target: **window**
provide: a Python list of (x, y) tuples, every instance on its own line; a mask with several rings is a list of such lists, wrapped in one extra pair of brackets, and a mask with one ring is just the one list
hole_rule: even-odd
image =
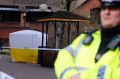
[(22, 14), (18, 11), (0, 11), (0, 22), (20, 22), (20, 14)]

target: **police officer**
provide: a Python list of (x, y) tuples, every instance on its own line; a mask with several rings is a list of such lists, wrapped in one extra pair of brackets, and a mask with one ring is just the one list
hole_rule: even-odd
[(72, 44), (65, 48), (59, 51), (57, 58), (54, 65), (55, 67), (55, 72), (57, 76), (58, 79), (120, 79), (120, 0), (101, 0), (101, 10), (100, 14), (101, 18), (101, 29), (91, 33), (86, 34), (82, 34), (75, 39)]

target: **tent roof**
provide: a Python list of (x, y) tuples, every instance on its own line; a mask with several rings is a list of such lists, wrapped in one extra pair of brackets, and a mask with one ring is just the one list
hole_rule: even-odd
[(10, 33), (11, 34), (39, 34), (39, 35), (43, 33), (33, 30), (21, 30), (19, 31), (18, 31)]

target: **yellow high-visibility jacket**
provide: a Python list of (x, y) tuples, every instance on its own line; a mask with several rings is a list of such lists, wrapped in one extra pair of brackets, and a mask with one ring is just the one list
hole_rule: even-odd
[(100, 46), (101, 38), (101, 31), (97, 31), (92, 34), (92, 35), (94, 39), (93, 40), (90, 45), (88, 45), (82, 44), (82, 40), (85, 38), (86, 34), (82, 34), (76, 39), (75, 39), (71, 45), (59, 51), (57, 58), (54, 64), (55, 68), (55, 72), (58, 79), (69, 79), (69, 77), (77, 73), (80, 73), (80, 79), (120, 79), (120, 49), (119, 45), (115, 50), (109, 50), (104, 54), (102, 56), (98, 61), (99, 62), (95, 62), (95, 58), (99, 47)]

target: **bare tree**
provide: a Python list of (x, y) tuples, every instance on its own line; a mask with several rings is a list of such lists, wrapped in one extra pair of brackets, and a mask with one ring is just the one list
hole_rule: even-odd
[(60, 5), (61, 9), (65, 11), (69, 11), (70, 5), (72, 1), (76, 1), (74, 0), (60, 0)]
[(70, 10), (70, 6), (72, 1), (76, 1), (74, 0), (66, 0), (67, 3), (66, 6), (68, 12)]

